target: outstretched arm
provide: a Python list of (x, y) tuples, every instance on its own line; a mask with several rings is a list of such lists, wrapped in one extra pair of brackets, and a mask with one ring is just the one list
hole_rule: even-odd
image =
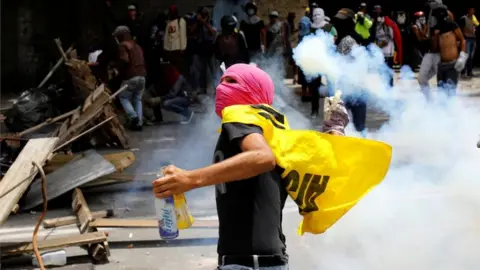
[(195, 188), (247, 179), (261, 174), (273, 170), (276, 165), (275, 157), (271, 149), (262, 134), (252, 133), (241, 139), (240, 143), (241, 153), (218, 163), (202, 168), (190, 171), (184, 171), (170, 165), (164, 172), (166, 176), (153, 181), (153, 190), (156, 197), (163, 198), (188, 191)]

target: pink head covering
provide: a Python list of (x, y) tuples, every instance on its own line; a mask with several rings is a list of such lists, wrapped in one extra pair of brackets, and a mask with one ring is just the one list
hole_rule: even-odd
[[(225, 72), (222, 77), (222, 81), (216, 88), (216, 99), (215, 110), (218, 116), (222, 118), (222, 110), (226, 107), (234, 105), (243, 105), (266, 104), (270, 105), (273, 103), (274, 91), (274, 85), (269, 75), (264, 71), (254, 65), (244, 64), (235, 64), (228, 68)], [(228, 77), (236, 82), (226, 82), (223, 78)]]

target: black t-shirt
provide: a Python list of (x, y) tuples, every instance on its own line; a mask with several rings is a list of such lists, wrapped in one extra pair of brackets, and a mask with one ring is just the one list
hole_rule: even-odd
[[(216, 201), (219, 220), (219, 238), (217, 251), (219, 255), (239, 256), (244, 255), (286, 255), (285, 238), (282, 231), (282, 212), (288, 195), (278, 172), (276, 170), (248, 179), (222, 184), (216, 186)], [(250, 134), (255, 133), (262, 134), (262, 129), (257, 126), (235, 123), (222, 124), (222, 130), (216, 146), (214, 158), (215, 163), (229, 158), (242, 152), (240, 146), (241, 139)]]
[(261, 32), (265, 27), (263, 20), (260, 20), (260, 21), (254, 24), (250, 24), (245, 21), (243, 21), (242, 20), (240, 29), (241, 29), (245, 36), (246, 40), (249, 50), (260, 50), (261, 48), (261, 35), (260, 37)]

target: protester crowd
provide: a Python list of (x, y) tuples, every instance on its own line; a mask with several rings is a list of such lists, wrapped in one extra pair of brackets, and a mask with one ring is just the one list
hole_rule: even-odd
[[(312, 118), (318, 116), (320, 97), (333, 95), (336, 83), (326, 77), (322, 84), (322, 76), (307, 80), (300, 68), (296, 67), (292, 58), (292, 49), (306, 36), (322, 30), (332, 35), (339, 52), (348, 54), (352, 46), (362, 46), (377, 45), (384, 54), (386, 64), (392, 69), (406, 64), (413, 70), (419, 70), (419, 82), (428, 96), (428, 80), (437, 74), (443, 83), (447, 81), (456, 86), (458, 79), (458, 67), (462, 66), (461, 74), (465, 78), (473, 77), (473, 59), (476, 48), (476, 30), (479, 24), (474, 14), (475, 10), (471, 8), (456, 21), (450, 11), (439, 1), (430, 0), (427, 9), (411, 13), (402, 11), (386, 12), (378, 5), (371, 8), (362, 2), (356, 10), (346, 8), (342, 9), (330, 19), (316, 2), (306, 8), (304, 16), (296, 23), (295, 13), (279, 14), (276, 10), (269, 13), (268, 21), (264, 22), (257, 14), (257, 5), (251, 1), (244, 6), (245, 19), (239, 21), (232, 13), (222, 16), (218, 26), (214, 28), (209, 8), (201, 7), (196, 11), (181, 16), (176, 6), (172, 4), (166, 12), (161, 12), (150, 26), (146, 25), (142, 16), (135, 5), (128, 6), (128, 19), (120, 22), (114, 32), (119, 48), (115, 67), (119, 71), (121, 82), (129, 87), (118, 97), (130, 121), (129, 126), (135, 130), (142, 130), (143, 118), (149, 121), (163, 121), (161, 108), (180, 114), (183, 118), (181, 123), (189, 123), (193, 116), (193, 111), (189, 108), (197, 95), (207, 93), (207, 88), (215, 84), (221, 71), (235, 64), (276, 57), (284, 62), (287, 75), (292, 75), (302, 88), (302, 101), (310, 101)], [(352, 111), (354, 124), (359, 133), (365, 130), (366, 102), (357, 98), (346, 98), (346, 105)], [(451, 42), (459, 44), (461, 50), (450, 52), (452, 48), (442, 36), (451, 32), (453, 36)], [(450, 22), (443, 19), (446, 11)], [(392, 87), (394, 81), (392, 76), (389, 81)], [(144, 116), (143, 110), (149, 111)]]

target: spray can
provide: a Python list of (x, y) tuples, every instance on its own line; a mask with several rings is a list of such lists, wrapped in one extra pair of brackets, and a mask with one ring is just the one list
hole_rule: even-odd
[[(179, 236), (179, 232), (177, 224), (177, 216), (175, 208), (173, 195), (165, 199), (155, 198), (155, 205), (158, 223), (160, 237), (165, 240), (171, 240), (176, 238)], [(159, 177), (163, 176), (163, 167), (158, 175)]]

